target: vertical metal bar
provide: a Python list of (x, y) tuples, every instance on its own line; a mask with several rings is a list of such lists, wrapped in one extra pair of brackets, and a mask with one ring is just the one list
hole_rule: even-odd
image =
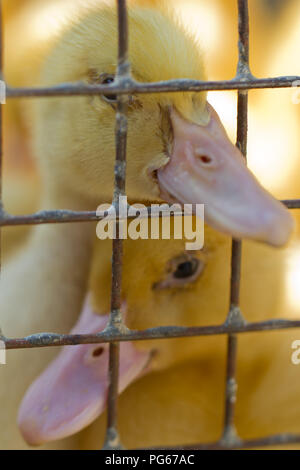
[[(128, 20), (126, 0), (117, 0), (118, 10), (118, 75), (125, 75), (129, 72), (128, 55)], [(119, 70), (125, 66), (125, 71)]]
[[(120, 350), (120, 344), (116, 342), (110, 343), (109, 354), (109, 385), (108, 396), (107, 429), (104, 449), (118, 449), (122, 447), (117, 430), (117, 414), (118, 394), (119, 372)], [(116, 154), (114, 191), (113, 204), (118, 208), (119, 197), (125, 194), (126, 170), (127, 123), (128, 96), (119, 94), (118, 99), (116, 117)], [(120, 237), (120, 230), (119, 223), (117, 223), (115, 238), (113, 242), (112, 265), (111, 311), (110, 324), (112, 328), (117, 328), (122, 323), (121, 306), (122, 263), (123, 259), (123, 241)], [(128, 21), (126, 0), (117, 0), (118, 16), (118, 67), (115, 82), (129, 75), (130, 68), (128, 58)]]
[(230, 312), (232, 312), (235, 308), (239, 309), (240, 285), (241, 265), (242, 249), (242, 245), (240, 241), (236, 240), (232, 240), (231, 268), (230, 296)]
[[(239, 440), (235, 427), (234, 421), (237, 386), (236, 375), (237, 351), (237, 335), (229, 334), (227, 342), (227, 360), (226, 383), (225, 411), (223, 435), (222, 440), (225, 445), (231, 446)], [(242, 247), (241, 241), (233, 239), (232, 244), (231, 271), (230, 296), (230, 308), (227, 323), (245, 322), (239, 308)], [(239, 61), (237, 71), (237, 75), (245, 75), (249, 74), (249, 27), (248, 4), (248, 0), (238, 0), (239, 57)], [(238, 98), (237, 129), (237, 140), (236, 144), (246, 158), (247, 146), (248, 112), (248, 91), (238, 91)]]
[[(0, 215), (3, 211), (3, 203), (2, 199), (3, 193), (2, 189), (3, 169), (3, 104), (0, 103)], [(0, 80), (3, 80), (3, 23), (3, 7), (2, 0), (0, 0)], [(0, 227), (0, 276), (1, 278), (2, 258), (2, 232)], [(1, 325), (0, 327), (0, 340), (2, 334)]]
[[(0, 104), (0, 214), (3, 210), (2, 193), (2, 189), (3, 155), (3, 104)], [(0, 0), (0, 80), (3, 80), (3, 27), (2, 6), (2, 0)], [(1, 229), (0, 231), (0, 270), (1, 272), (2, 258), (2, 254)], [(1, 334), (1, 329), (0, 332)]]
[(225, 446), (232, 447), (239, 439), (235, 427), (234, 421), (235, 415), (235, 407), (237, 387), (236, 376), (237, 348), (237, 335), (228, 335), (227, 346), (227, 359), (226, 382), (225, 409), (224, 427), (223, 432), (222, 441)]
[(248, 0), (238, 0), (238, 21), (239, 43), (239, 62), (244, 62), (249, 67), (249, 17)]

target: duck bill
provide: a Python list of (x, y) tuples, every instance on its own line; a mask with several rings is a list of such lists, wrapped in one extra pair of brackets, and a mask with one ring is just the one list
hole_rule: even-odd
[[(59, 355), (29, 388), (20, 406), (18, 418), (18, 424), (25, 441), (30, 445), (40, 445), (47, 442), (57, 440), (76, 433), (94, 421), (104, 410), (106, 406), (109, 383), (108, 375), (109, 353), (109, 344), (84, 344), (76, 346), (65, 346)], [(131, 342), (123, 342), (120, 346), (119, 394), (133, 381), (149, 370), (150, 352), (138, 351)], [(72, 331), (71, 334), (94, 333), (104, 330), (108, 320), (108, 315), (98, 315), (93, 312), (87, 301), (78, 322)]]
[(162, 198), (171, 203), (175, 200), (182, 204), (205, 204), (205, 221), (216, 229), (238, 239), (247, 238), (267, 243), (276, 246), (284, 245), (289, 238), (294, 224), (293, 219), (287, 209), (269, 193), (263, 188), (245, 164), (245, 160), (238, 148), (231, 143), (217, 114), (213, 108), (207, 104), (210, 117), (209, 124), (202, 126), (187, 121), (174, 109), (170, 110), (174, 137), (172, 156), (166, 166), (158, 170), (157, 174)]

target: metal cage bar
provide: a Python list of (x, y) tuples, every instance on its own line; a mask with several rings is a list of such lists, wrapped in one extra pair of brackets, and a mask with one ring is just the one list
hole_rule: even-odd
[[(3, 213), (2, 192), (2, 175), (3, 169), (2, 171), (3, 165), (3, 108), (2, 110), (3, 104), (0, 104), (0, 219)], [(0, 5), (0, 80), (3, 80), (3, 30), (2, 9), (2, 5)], [(0, 228), (0, 272), (1, 270), (1, 263), (2, 265), (1, 254), (2, 241), (1, 232), (1, 225)], [(1, 328), (0, 333), (1, 335)]]
[[(126, 173), (127, 120), (128, 98), (126, 95), (118, 95), (116, 118), (116, 151), (115, 174), (114, 193), (113, 202), (116, 208), (119, 200), (119, 196), (125, 195)], [(121, 445), (117, 430), (117, 414), (119, 371), (120, 344), (116, 342), (111, 342), (109, 349), (109, 378), (107, 432), (104, 447), (106, 449), (119, 449)], [(121, 227), (119, 222), (116, 226), (116, 236), (113, 240), (112, 267), (111, 308), (110, 321), (111, 328), (121, 329), (122, 325), (121, 303), (122, 305), (121, 293), (123, 258), (123, 241), (120, 236)], [(127, 8), (126, 3), (122, 0), (117, 0), (118, 14), (118, 65), (116, 77), (116, 81), (125, 79), (129, 76), (130, 68), (128, 60), (128, 29)]]
[(7, 87), (7, 98), (17, 98), (65, 96), (70, 96), (93, 95), (103, 94), (107, 95), (140, 93), (140, 94), (164, 92), (189, 91), (206, 91), (229, 90), (241, 90), (271, 88), (288, 88), (292, 86), (294, 82), (300, 79), (300, 76), (292, 76), (268, 78), (257, 78), (251, 75), (242, 80), (238, 77), (231, 80), (217, 81), (201, 81), (185, 79), (180, 79), (149, 83), (140, 83), (131, 78), (114, 85), (85, 85), (80, 83), (76, 84), (68, 83), (51, 87), (37, 88), (17, 88)]
[[(227, 359), (226, 382), (224, 424), (222, 443), (227, 446), (231, 446), (239, 441), (234, 421), (237, 386), (236, 373), (238, 338), (236, 334), (229, 334), (227, 340)], [(226, 322), (229, 323), (245, 323), (239, 308), (240, 296), (240, 285), (242, 254), (242, 241), (232, 239), (232, 246), (231, 269), (230, 294), (230, 308)], [(249, 63), (249, 24), (248, 1), (238, 0), (238, 20), (239, 40), (238, 44), (239, 56), (237, 70), (237, 76), (246, 76), (250, 74)], [(246, 159), (247, 149), (248, 113), (248, 91), (244, 91), (238, 90), (237, 117), (237, 139), (236, 146), (239, 148)]]
[[(121, 447), (117, 429), (117, 401), (119, 358), (119, 341), (131, 341), (228, 334), (226, 385), (223, 433), (219, 441), (211, 443), (171, 447), (175, 449), (238, 449), (300, 442), (300, 434), (281, 434), (249, 440), (241, 440), (235, 431), (234, 416), (237, 385), (235, 375), (237, 352), (237, 333), (267, 331), (294, 328), (300, 328), (300, 321), (277, 319), (267, 321), (248, 323), (243, 317), (239, 308), (240, 274), (242, 246), (240, 241), (233, 240), (232, 248), (230, 292), (230, 309), (226, 320), (223, 324), (203, 327), (178, 327), (168, 326), (139, 331), (134, 331), (124, 328), (121, 310), (121, 294), (123, 246), (117, 229), (117, 236), (113, 243), (111, 305), (110, 323), (104, 331), (98, 334), (64, 335), (45, 333), (36, 334), (23, 338), (8, 338), (0, 336), (8, 349), (32, 348), (93, 343), (110, 343), (108, 416), (107, 421), (107, 430), (104, 448), (117, 449)], [(237, 144), (245, 156), (247, 144), (248, 89), (276, 88), (293, 87), (295, 81), (300, 80), (300, 76), (266, 78), (258, 79), (252, 75), (249, 66), (249, 33), (248, 0), (238, 0), (239, 58), (236, 77), (232, 80), (218, 81), (172, 80), (154, 83), (138, 83), (130, 76), (130, 64), (128, 60), (128, 28), (126, 0), (117, 0), (119, 37), (118, 42), (118, 68), (115, 82), (110, 85), (63, 84), (48, 88), (15, 88), (7, 87), (7, 98), (93, 95), (106, 94), (118, 94), (118, 101), (116, 119), (116, 158), (115, 171), (114, 204), (119, 196), (125, 193), (127, 121), (127, 106), (128, 94), (186, 91), (238, 90), (238, 111)], [(81, 222), (100, 220), (106, 214), (100, 215), (95, 212), (79, 212), (63, 210), (44, 211), (24, 216), (14, 216), (5, 212), (0, 198), (0, 228), (4, 226)], [(3, 41), (2, 34), (2, 4), (0, 0), (0, 78), (2, 74)], [(282, 201), (289, 209), (300, 209), (300, 199)], [(2, 162), (2, 112), (0, 107), (0, 166)], [(0, 168), (0, 197), (1, 191), (2, 172)]]
[[(82, 211), (60, 210), (50, 210), (40, 211), (34, 214), (16, 216), (6, 213), (4, 209), (0, 214), (0, 227), (10, 226), (33, 225), (59, 223), (89, 222), (94, 221), (98, 221), (108, 214), (105, 212), (100, 215), (95, 211)], [(289, 200), (283, 200), (281, 201), (288, 209), (300, 209), (300, 199), (293, 199)], [(128, 219), (135, 217), (129, 215)], [(173, 212), (167, 216), (173, 216)], [(149, 212), (150, 208), (148, 208)]]

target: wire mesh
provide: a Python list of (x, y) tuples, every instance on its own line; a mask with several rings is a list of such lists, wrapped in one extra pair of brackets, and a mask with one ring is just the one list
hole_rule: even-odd
[[(249, 323), (243, 318), (239, 306), (242, 243), (236, 239), (232, 241), (230, 296), (229, 312), (226, 320), (223, 324), (203, 327), (180, 327), (168, 326), (136, 331), (122, 328), (121, 299), (123, 242), (118, 236), (113, 242), (111, 300), (111, 310), (109, 324), (105, 331), (95, 334), (71, 334), (63, 335), (44, 333), (34, 334), (24, 338), (11, 338), (1, 337), (8, 349), (32, 348), (93, 343), (110, 343), (108, 409), (107, 428), (104, 449), (118, 449), (122, 447), (117, 428), (118, 378), (120, 349), (119, 345), (121, 341), (132, 341), (226, 334), (228, 338), (227, 343), (227, 365), (223, 431), (219, 441), (211, 443), (172, 447), (172, 449), (237, 449), (283, 444), (300, 443), (300, 434), (281, 434), (243, 441), (236, 432), (234, 419), (237, 387), (236, 372), (238, 333), (268, 331), (300, 327), (300, 321), (276, 319), (266, 321)], [(249, 31), (248, 0), (238, 0), (239, 57), (236, 76), (233, 80), (217, 81), (200, 81), (181, 79), (152, 83), (138, 83), (131, 76), (128, 55), (128, 25), (126, 0), (117, 0), (118, 18), (118, 65), (116, 78), (111, 85), (89, 85), (68, 83), (46, 88), (15, 88), (7, 87), (7, 99), (13, 98), (92, 95), (118, 95), (116, 118), (116, 151), (114, 193), (113, 204), (117, 202), (120, 194), (125, 196), (126, 166), (127, 114), (128, 95), (134, 93), (146, 93), (190, 91), (237, 90), (238, 96), (237, 131), (237, 145), (245, 157), (247, 148), (248, 89), (293, 87), (299, 76), (289, 76), (258, 79), (252, 75), (249, 66)], [(97, 221), (103, 217), (94, 212), (79, 212), (64, 210), (43, 211), (25, 216), (14, 216), (5, 212), (1, 202), (0, 227), (7, 226)], [(300, 199), (281, 201), (290, 209), (300, 208)], [(0, 77), (2, 77), (2, 57), (3, 53), (2, 22), (0, 20)], [(2, 111), (0, 106), (0, 163), (2, 163)], [(0, 197), (2, 176), (0, 172)]]

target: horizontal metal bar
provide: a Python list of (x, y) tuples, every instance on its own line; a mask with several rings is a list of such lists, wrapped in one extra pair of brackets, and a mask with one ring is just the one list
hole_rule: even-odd
[[(81, 211), (59, 210), (46, 210), (44, 211), (40, 211), (33, 214), (23, 215), (14, 215), (4, 212), (0, 213), (0, 227), (9, 226), (34, 225), (44, 224), (61, 223), (88, 222), (99, 221), (108, 215), (108, 213), (104, 213), (104, 215), (98, 215), (96, 211)], [(295, 199), (291, 200), (285, 200), (281, 201), (288, 209), (300, 209), (300, 199)], [(167, 212), (165, 213), (160, 213), (159, 217), (175, 216)], [(150, 205), (147, 209), (149, 216), (158, 216), (150, 212), (152, 211)], [(128, 215), (128, 219), (133, 219), (136, 215)], [(176, 213), (177, 216), (182, 214)], [(115, 219), (118, 219), (117, 215)]]
[(133, 341), (157, 339), (166, 339), (187, 337), (217, 335), (226, 334), (256, 332), (272, 330), (281, 330), (295, 328), (300, 328), (300, 320), (271, 319), (263, 322), (243, 323), (224, 323), (220, 325), (187, 327), (179, 326), (166, 326), (137, 331), (124, 328), (120, 329), (110, 326), (100, 333), (94, 334), (71, 334), (63, 335), (52, 333), (41, 333), (35, 334), (22, 338), (16, 338), (10, 339), (0, 335), (0, 339), (5, 343), (6, 349), (15, 349), (56, 346), (87, 344), (109, 343), (119, 341)]
[(231, 80), (217, 81), (201, 81), (185, 79), (179, 79), (149, 83), (141, 83), (129, 78), (121, 79), (110, 85), (88, 85), (84, 83), (67, 83), (51, 87), (37, 88), (14, 88), (7, 85), (6, 94), (6, 98), (35, 97), (72, 96), (92, 95), (103, 94), (107, 95), (118, 94), (150, 93), (188, 91), (204, 91), (227, 90), (241, 90), (271, 88), (284, 88), (296, 86), (296, 82), (300, 82), (300, 76), (288, 76), (258, 79), (254, 77), (250, 76), (241, 78), (235, 78)]
[[(45, 210), (32, 214), (15, 216), (4, 212), (0, 216), (0, 227), (7, 226), (34, 225), (56, 223), (63, 223), (84, 222), (99, 221), (108, 216), (108, 212), (104, 212), (103, 215), (99, 215), (96, 211), (82, 211), (58, 210)], [(149, 216), (158, 217), (166, 217), (174, 214), (160, 212), (157, 216), (152, 212), (150, 205), (147, 210)], [(128, 215), (128, 219), (133, 219), (136, 215)], [(116, 215), (116, 220), (119, 220), (118, 215)], [(175, 215), (181, 215), (183, 214), (177, 213)], [(128, 210), (131, 207), (135, 206), (128, 206)]]
[(300, 199), (290, 199), (288, 200), (282, 200), (281, 202), (289, 209), (299, 209), (300, 207)]
[(215, 442), (201, 444), (197, 444), (185, 446), (159, 447), (151, 447), (146, 450), (157, 450), (161, 449), (166, 450), (220, 450), (241, 449), (262, 447), (282, 445), (290, 444), (295, 443), (300, 443), (300, 434), (282, 433), (261, 438), (246, 440), (242, 440), (238, 439), (232, 442), (228, 445), (222, 440)]

